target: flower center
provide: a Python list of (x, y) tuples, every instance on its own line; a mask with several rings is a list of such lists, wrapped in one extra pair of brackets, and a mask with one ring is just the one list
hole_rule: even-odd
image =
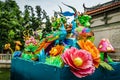
[(53, 49), (53, 53), (57, 53), (58, 52), (57, 49)]
[(78, 67), (82, 65), (83, 64), (83, 60), (81, 58), (77, 57), (78, 58), (74, 58), (73, 62), (76, 67)]

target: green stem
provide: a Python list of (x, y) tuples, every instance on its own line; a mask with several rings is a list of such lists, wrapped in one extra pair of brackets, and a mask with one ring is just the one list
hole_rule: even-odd
[(107, 62), (108, 62), (107, 57), (107, 52), (105, 52), (104, 55), (104, 61)]
[(13, 52), (12, 48), (9, 48), (12, 54), (13, 54)]

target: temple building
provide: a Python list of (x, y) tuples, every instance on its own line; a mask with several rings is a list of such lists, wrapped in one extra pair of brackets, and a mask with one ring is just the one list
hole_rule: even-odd
[(91, 24), (91, 28), (94, 32), (95, 36), (95, 44), (97, 47), (101, 39), (106, 38), (107, 38), (111, 41), (110, 42), (115, 49), (116, 52), (114, 53), (110, 53), (110, 55), (114, 60), (119, 61), (120, 61), (120, 0), (113, 0), (111, 1), (103, 4), (99, 4), (95, 6), (89, 8), (84, 5), (86, 4), (83, 4), (84, 10), (85, 13), (92, 16)]

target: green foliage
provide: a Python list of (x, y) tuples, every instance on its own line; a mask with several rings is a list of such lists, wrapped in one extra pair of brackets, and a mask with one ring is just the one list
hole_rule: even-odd
[(31, 52), (35, 52), (36, 51), (38, 47), (35, 45), (33, 45), (32, 43), (30, 44), (29, 45), (25, 47), (25, 51)]
[(10, 78), (10, 69), (6, 68), (8, 69), (4, 68), (0, 68), (0, 79), (3, 80), (9, 80)]
[(78, 19), (81, 25), (85, 27), (89, 27), (90, 26), (90, 22), (89, 21), (91, 20), (91, 16), (87, 15), (80, 15), (82, 16), (78, 16)]
[(46, 63), (45, 61), (46, 64), (58, 67), (63, 67), (63, 59), (62, 61), (61, 56), (57, 55), (59, 56), (51, 56), (46, 58)]
[[(49, 18), (46, 13), (44, 9), (43, 11), (40, 6), (36, 6), (36, 10), (35, 12), (33, 8), (31, 7), (33, 6), (29, 6), (27, 5), (24, 7), (25, 9), (23, 13), (19, 10), (19, 6), (17, 4), (14, 0), (8, 0), (4, 1), (0, 1), (0, 37), (1, 35), (0, 40), (0, 52), (2, 52), (3, 48), (6, 43), (10, 43), (13, 50), (14, 50), (14, 46), (15, 46), (14, 42), (15, 40), (19, 40), (23, 43), (24, 43), (23, 36), (23, 31), (29, 30), (31, 36), (32, 34), (33, 36), (33, 32), (39, 29), (43, 30), (43, 34), (45, 31), (46, 35), (51, 30), (50, 26), (51, 26)], [(44, 25), (42, 24), (45, 24), (44, 28), (40, 26)], [(36, 13), (36, 17), (35, 15)]]
[(101, 66), (106, 69), (112, 71), (110, 70), (114, 70), (112, 66), (107, 63), (103, 61), (100, 62), (100, 66)]
[(16, 2), (12, 0), (5, 0), (7, 1), (3, 2), (1, 0), (0, 5), (1, 3), (0, 8), (0, 33), (1, 31), (0, 37), (1, 35), (0, 44), (0, 50), (3, 50), (4, 44), (9, 43), (11, 43), (12, 49), (14, 45), (13, 43), (15, 39), (16, 40), (20, 38), (22, 36), (20, 35), (19, 34), (22, 29), (22, 27), (20, 23), (21, 22), (19, 22), (22, 17), (20, 17), (21, 13), (21, 11), (20, 11), (18, 6)]

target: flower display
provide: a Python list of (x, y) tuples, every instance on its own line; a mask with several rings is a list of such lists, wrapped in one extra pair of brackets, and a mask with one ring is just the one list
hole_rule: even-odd
[(27, 40), (26, 39), (25, 44), (28, 45), (31, 43), (35, 45), (37, 45), (37, 43), (36, 39), (32, 36)]
[(9, 49), (11, 45), (10, 44), (10, 43), (6, 44), (5, 44), (4, 48), (5, 50)]
[(92, 54), (93, 62), (95, 67), (98, 67), (100, 62), (100, 55), (99, 51), (91, 41), (89, 40), (83, 41), (85, 40), (79, 40), (78, 43), (81, 48), (81, 49), (88, 50), (86, 51), (90, 52), (91, 56)]
[(93, 61), (92, 57), (88, 51), (84, 50), (80, 49), (82, 50), (79, 50), (73, 47), (72, 47), (68, 49), (63, 53), (62, 58), (65, 63), (69, 65), (70, 68), (74, 75), (80, 78), (87, 76), (93, 73), (95, 69), (95, 67), (93, 65)]
[(109, 40), (110, 39), (107, 39), (103, 38), (102, 40), (101, 38), (100, 44), (99, 42), (98, 48), (100, 52), (115, 52), (115, 51)]
[[(22, 54), (19, 52), (21, 54), (17, 54), (19, 53), (17, 51), (16, 53), (18, 57), (19, 55), (25, 60), (30, 60), (37, 61), (43, 63), (47, 65), (54, 66), (61, 68), (67, 66), (65, 65), (69, 66), (70, 69), (73, 74), (79, 78), (85, 77), (94, 73), (95, 69), (99, 67), (99, 65), (103, 67), (109, 69), (107, 70), (112, 70), (112, 68), (103, 61), (101, 61), (100, 56), (100, 52), (110, 52), (114, 51), (114, 48), (111, 46), (109, 41), (107, 40), (102, 40), (99, 45), (98, 50), (96, 47), (93, 42), (94, 40), (94, 34), (89, 27), (90, 27), (90, 24), (91, 16), (90, 16), (86, 14), (81, 14), (73, 7), (63, 3), (66, 6), (72, 9), (73, 9), (74, 13), (72, 15), (74, 14), (74, 18), (71, 23), (69, 23), (67, 22), (68, 18), (65, 15), (67, 14), (68, 17), (69, 12), (61, 13), (59, 13), (59, 16), (57, 16), (58, 14), (52, 18), (50, 24), (52, 25), (47, 25), (47, 23), (45, 23), (45, 27), (49, 27), (50, 31), (49, 29), (47, 33), (47, 28), (40, 28), (41, 30), (39, 31), (35, 30), (34, 33), (35, 34), (31, 36), (27, 30), (26, 31), (27, 34), (24, 34), (25, 40), (25, 47)], [(5, 49), (9, 49), (10, 45), (11, 44), (6, 44), (5, 47)], [(19, 50), (21, 49), (16, 49)], [(30, 35), (27, 35), (28, 34)]]
[(101, 59), (106, 62), (113, 62), (110, 58), (107, 53), (114, 53), (115, 51), (115, 50), (111, 44), (109, 40), (110, 39), (107, 39), (103, 38), (102, 40), (101, 38), (99, 45), (98, 44), (98, 49), (101, 53)]
[(22, 44), (20, 41), (15, 41), (14, 43), (16, 44), (15, 49), (17, 51), (18, 51), (22, 48), (19, 47), (23, 45)]
[(64, 46), (62, 45), (57, 45), (51, 49), (49, 53), (51, 54), (49, 55), (55, 56), (59, 54), (62, 54), (64, 49)]

